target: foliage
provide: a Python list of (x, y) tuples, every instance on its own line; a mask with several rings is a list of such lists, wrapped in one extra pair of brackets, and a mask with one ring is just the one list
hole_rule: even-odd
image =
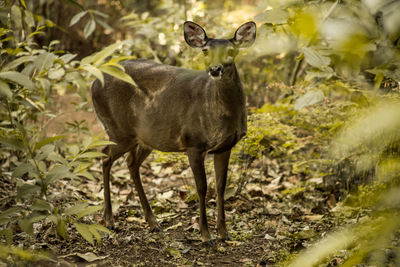
[(70, 27), (74, 25), (84, 17), (84, 16), (89, 15), (89, 18), (90, 17), (83, 30), (84, 36), (86, 38), (87, 38), (95, 31), (96, 27), (96, 22), (101, 25), (104, 29), (112, 30), (111, 26), (110, 26), (102, 19), (107, 18), (108, 18), (108, 15), (104, 13), (97, 10), (88, 9), (80, 12), (76, 14), (72, 17), (69, 25)]
[[(355, 117), (347, 123), (335, 137), (330, 148), (330, 157), (337, 162), (350, 159), (355, 166), (355, 174), (371, 169), (374, 177), (374, 182), (369, 185), (360, 185), (358, 190), (348, 195), (343, 203), (336, 208), (336, 216), (340, 218), (357, 218), (354, 225), (350, 224), (326, 237), (302, 253), (292, 261), (290, 266), (315, 266), (315, 264), (325, 262), (333, 256), (338, 255), (341, 250), (347, 249), (347, 253), (344, 257), (343, 266), (353, 266), (357, 264), (364, 263), (380, 266), (385, 264), (388, 260), (383, 248), (389, 247), (393, 239), (393, 235), (400, 228), (398, 215), (400, 211), (397, 206), (399, 193), (398, 156), (398, 145), (399, 102), (397, 96), (380, 98), (376, 104), (363, 111), (362, 116)], [(314, 261), (309, 260), (312, 253)]]
[[(78, 189), (80, 183), (95, 180), (92, 171), (94, 160), (103, 156), (96, 148), (112, 143), (90, 134), (82, 120), (67, 124), (68, 131), (78, 134), (74, 137), (60, 135), (48, 136), (45, 129), (48, 121), (57, 116), (53, 108), (58, 98), (68, 93), (77, 93), (82, 98), (76, 109), (90, 109), (87, 100), (89, 84), (95, 78), (104, 84), (104, 72), (131, 84), (136, 84), (124, 71), (120, 61), (138, 57), (149, 58), (165, 63), (198, 69), (203, 69), (201, 53), (187, 48), (183, 41), (181, 27), (185, 20), (193, 20), (205, 26), (210, 36), (232, 36), (233, 26), (249, 20), (249, 14), (258, 12), (254, 19), (261, 24), (254, 49), (240, 53), (236, 60), (249, 101), (248, 134), (232, 151), (230, 182), (225, 196), (233, 201), (231, 217), (245, 209), (234, 200), (244, 199), (256, 220), (260, 220), (270, 210), (269, 200), (297, 203), (296, 197), (322, 190), (323, 201), (328, 202), (330, 196), (344, 199), (332, 212), (335, 226), (351, 222), (300, 254), (290, 253), (298, 249), (287, 245), (288, 250), (279, 252), (294, 266), (306, 266), (312, 264), (328, 264), (336, 257), (349, 266), (364, 263), (379, 265), (386, 258), (382, 248), (388, 248), (394, 234), (398, 229), (398, 199), (399, 141), (398, 130), (399, 106), (397, 94), (379, 96), (369, 89), (385, 87), (385, 79), (399, 81), (399, 14), (391, 11), (399, 8), (397, 1), (255, 1), (258, 6), (246, 7), (237, 1), (96, 1), (22, 1), (5, 2), (0, 13), (1, 62), (0, 79), (0, 176), (17, 187), (16, 194), (10, 196), (12, 206), (2, 207), (0, 218), (0, 238), (8, 245), (14, 244), (16, 238), (31, 238), (38, 234), (49, 224), (61, 240), (76, 230), (90, 244), (99, 244), (103, 234), (110, 234), (109, 230), (92, 222), (90, 216), (100, 210), (101, 206), (78, 195), (59, 197), (66, 184)], [(37, 256), (25, 250), (1, 245), (0, 259), (12, 264), (22, 261), (34, 261)], [(246, 232), (234, 219), (231, 226), (235, 245), (256, 238), (257, 229), (263, 229), (263, 223)], [(155, 163), (170, 166), (175, 161), (174, 171), (188, 166), (182, 154), (157, 153)], [(313, 181), (323, 179), (335, 183), (352, 184), (358, 189), (350, 194), (341, 188), (339, 193), (330, 191), (331, 187), (320, 184), (318, 188)], [(156, 213), (166, 211), (174, 191), (169, 191), (153, 201)], [(294, 241), (312, 240), (317, 234), (313, 229), (288, 234)], [(184, 208), (196, 198), (195, 190), (179, 192)], [(182, 255), (187, 252), (177, 245), (168, 249), (169, 255), (187, 264)], [(280, 210), (278, 219), (289, 224), (297, 217), (289, 212)], [(362, 185), (353, 181), (356, 176), (369, 179), (376, 178), (371, 184)], [(281, 238), (279, 232), (273, 237), (267, 233), (263, 241)], [(249, 181), (250, 173), (255, 171), (257, 184)], [(211, 159), (207, 157), (207, 172), (212, 173)], [(296, 87), (271, 83), (281, 80)], [(289, 179), (297, 181), (296, 186), (290, 187)], [(277, 200), (273, 192), (278, 190), (281, 198)], [(78, 55), (65, 51), (79, 51)], [(215, 186), (211, 179), (211, 192)], [(169, 212), (167, 219), (175, 216)]]
[(104, 156), (104, 154), (96, 151), (97, 147), (112, 144), (112, 142), (102, 140), (99, 136), (78, 136), (78, 143), (67, 144), (62, 135), (47, 137), (44, 128), (49, 118), (56, 116), (48, 109), (54, 102), (54, 95), (62, 96), (67, 92), (76, 92), (82, 97), (83, 107), (87, 97), (89, 81), (96, 77), (103, 83), (103, 72), (133, 84), (132, 78), (125, 73), (123, 67), (117, 63), (129, 57), (114, 56), (112, 54), (127, 42), (122, 42), (111, 45), (98, 52), (79, 61), (73, 59), (77, 56), (55, 48), (59, 41), (52, 41), (48, 46), (40, 47), (34, 42), (34, 37), (43, 33), (47, 23), (41, 16), (36, 16), (26, 7), (24, 0), (17, 4), (7, 6), (10, 16), (0, 32), (2, 39), (0, 44), (2, 67), (0, 73), (0, 96), (2, 103), (0, 110), (0, 136), (1, 158), (9, 158), (7, 166), (1, 166), (1, 172), (5, 178), (17, 184), (17, 193), (14, 197), (17, 205), (2, 211), (0, 218), (1, 226), (1, 236), (5, 238), (7, 244), (12, 245), (14, 229), (19, 229), (30, 235), (34, 235), (34, 225), (40, 222), (51, 222), (60, 237), (66, 238), (68, 227), (74, 225), (76, 229), (89, 243), (94, 244), (94, 239), (100, 242), (101, 233), (111, 233), (108, 229), (96, 224), (85, 224), (81, 222), (83, 218), (100, 210), (103, 206), (93, 206), (86, 203), (77, 203), (75, 198), (58, 204), (56, 188), (61, 180), (77, 184), (86, 179), (95, 179), (89, 170), (93, 164), (93, 159)]
[(50, 257), (44, 253), (33, 252), (28, 250), (26, 250), (19, 248), (7, 246), (0, 244), (0, 259), (4, 260), (5, 263), (10, 265), (14, 265), (15, 264), (19, 266), (24, 266), (24, 263), (29, 262), (44, 262), (53, 260)]
[[(307, 81), (312, 81), (316, 79), (328, 80), (334, 78), (338, 78), (350, 81), (365, 81), (366, 73), (373, 74), (375, 82), (375, 88), (379, 88), (384, 77), (388, 77), (395, 80), (399, 79), (399, 53), (398, 40), (400, 36), (400, 31), (396, 25), (400, 19), (399, 14), (388, 10), (399, 9), (399, 4), (395, 1), (381, 1), (309, 1), (304, 4), (300, 1), (272, 1), (263, 12), (258, 14), (255, 19), (263, 23), (260, 29), (262, 41), (271, 45), (266, 51), (280, 52), (297, 51), (296, 59), (297, 63), (292, 73), (291, 83), (294, 85), (304, 59), (307, 64), (307, 75), (303, 78)], [(274, 41), (281, 47), (274, 45)]]
[[(293, 174), (303, 174), (310, 178), (324, 176), (323, 166), (329, 168), (330, 158), (323, 148), (327, 146), (332, 138), (343, 126), (345, 121), (352, 117), (359, 109), (359, 104), (352, 102), (340, 102), (334, 101), (325, 103), (321, 102), (301, 109), (295, 109), (299, 95), (304, 90), (299, 90), (293, 95), (279, 100), (274, 104), (267, 103), (248, 117), (248, 133), (244, 138), (234, 149), (233, 158), (237, 159), (241, 157), (242, 152), (253, 158), (259, 158), (263, 155), (277, 159), (283, 168), (288, 167)], [(311, 151), (305, 157), (305, 151)], [(337, 86), (334, 82), (330, 87)], [(320, 88), (324, 88), (323, 84)], [(328, 173), (328, 169), (324, 170)]]

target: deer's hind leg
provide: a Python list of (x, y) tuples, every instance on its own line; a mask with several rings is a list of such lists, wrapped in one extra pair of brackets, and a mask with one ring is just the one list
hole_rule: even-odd
[(147, 158), (151, 151), (151, 149), (145, 148), (139, 144), (133, 149), (132, 149), (128, 157), (127, 162), (130, 173), (135, 185), (136, 190), (137, 192), (144, 212), (145, 218), (149, 225), (151, 231), (160, 231), (161, 229), (153, 213), (149, 204), (142, 185), (139, 169), (144, 160)]
[(104, 148), (102, 152), (108, 156), (103, 160), (102, 166), (103, 170), (104, 193), (104, 219), (106, 227), (112, 228), (114, 224), (112, 213), (112, 209), (110, 195), (110, 172), (113, 162), (119, 158), (128, 151), (122, 146), (116, 145), (109, 145)]

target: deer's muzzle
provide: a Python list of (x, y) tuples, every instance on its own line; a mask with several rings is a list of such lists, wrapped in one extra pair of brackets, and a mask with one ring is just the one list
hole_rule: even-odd
[(208, 74), (213, 78), (221, 78), (224, 72), (224, 67), (221, 65), (217, 65), (215, 66), (210, 66), (208, 69)]

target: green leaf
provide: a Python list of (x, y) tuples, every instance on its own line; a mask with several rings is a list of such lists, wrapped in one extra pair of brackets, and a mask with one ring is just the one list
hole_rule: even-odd
[(15, 137), (4, 137), (0, 136), (0, 143), (1, 143), (5, 145), (18, 150), (25, 151), (27, 150), (24, 143), (19, 139)]
[(16, 5), (12, 5), (11, 10), (11, 19), (13, 20), (15, 27), (15, 28), (20, 29), (22, 28), (22, 14), (20, 8)]
[(0, 218), (7, 217), (11, 217), (18, 214), (21, 210), (21, 208), (17, 207), (14, 207), (10, 208), (6, 210), (1, 212), (0, 214)]
[(103, 232), (108, 234), (112, 234), (112, 232), (107, 228), (101, 225), (97, 224), (94, 224), (90, 225), (90, 227), (96, 229), (98, 231)]
[(60, 219), (59, 217), (61, 216), (57, 214), (57, 215), (52, 214), (47, 217), (47, 218), (51, 220), (54, 224), (58, 224), (58, 222)]
[(5, 98), (11, 99), (12, 97), (12, 91), (11, 91), (9, 86), (6, 82), (0, 81), (0, 97), (1, 95), (7, 97)]
[(123, 67), (118, 63), (121, 61), (129, 60), (137, 58), (134, 56), (122, 56), (118, 55), (113, 57), (105, 63), (103, 64), (106, 65), (111, 65), (121, 69), (123, 69)]
[(62, 55), (59, 59), (61, 59), (64, 63), (65, 64), (69, 63), (69, 62), (77, 56), (77, 54), (66, 54)]
[(75, 205), (68, 208), (64, 210), (64, 214), (68, 216), (69, 215), (74, 215), (80, 212), (89, 206), (88, 205), (87, 203), (79, 203)]
[(87, 65), (82, 65), (81, 68), (87, 71), (94, 76), (101, 82), (102, 86), (104, 86), (104, 77), (101, 71), (97, 68), (89, 64), (85, 64)]
[(13, 207), (1, 212), (0, 215), (0, 225), (2, 225), (9, 222), (10, 221), (12, 217), (14, 217), (20, 213), (21, 212), (21, 208), (19, 208)]
[(33, 223), (39, 222), (47, 218), (49, 216), (47, 215), (41, 215), (43, 214), (37, 215), (37, 213), (34, 215), (31, 214), (29, 217), (30, 222)]
[(48, 202), (43, 200), (38, 199), (36, 200), (35, 200), (31, 207), (33, 209), (31, 210), (42, 211), (47, 211), (51, 212), (52, 211), (52, 207)]
[(19, 66), (19, 65), (23, 63), (28, 62), (34, 61), (35, 57), (31, 56), (22, 56), (10, 62), (4, 66), (2, 70), (5, 71), (12, 69), (14, 69)]
[(13, 170), (12, 177), (16, 177), (21, 178), (24, 174), (29, 172), (34, 167), (31, 163), (27, 162), (29, 163), (23, 163), (19, 165)]
[(26, 24), (30, 27), (35, 27), (35, 21), (33, 15), (30, 11), (26, 9), (24, 12), (25, 16), (25, 20)]
[(110, 230), (103, 226), (97, 224), (93, 224), (88, 226), (89, 228), (89, 230), (97, 240), (98, 244), (102, 243), (101, 242), (101, 236), (99, 232), (108, 233), (106, 234), (111, 234), (112, 232)]
[(47, 160), (54, 162), (56, 162), (60, 163), (64, 165), (67, 165), (68, 163), (68, 161), (62, 156), (56, 152), (52, 152), (47, 156)]
[(42, 160), (46, 158), (49, 154), (54, 152), (56, 147), (55, 146), (54, 144), (46, 144), (40, 148), (40, 152), (42, 153), (37, 153), (35, 157), (35, 159), (38, 158), (38, 160)]
[(0, 231), (0, 237), (4, 236), (6, 240), (7, 245), (12, 245), (13, 237), (13, 233), (11, 228), (9, 227), (7, 228), (6, 228)]
[(121, 21), (128, 20), (134, 20), (138, 18), (138, 15), (136, 13), (132, 12), (129, 14), (124, 16), (120, 19)]
[(102, 63), (103, 63), (104, 59), (105, 59), (113, 54), (118, 48), (127, 43), (127, 41), (123, 41), (121, 42), (112, 44), (106, 47), (100, 51), (94, 54), (84, 58), (81, 61), (81, 65), (83, 65), (93, 63), (93, 65), (97, 65), (96, 66)]
[(27, 8), (26, 4), (24, 0), (20, 0), (20, 2), (23, 6), (26, 10)]
[(48, 46), (49, 48), (53, 48), (52, 47), (61, 43), (59, 40), (52, 40)]
[(69, 147), (68, 145), (68, 150), (71, 155), (73, 156), (77, 156), (79, 152), (79, 147), (76, 145), (70, 145)]
[(64, 240), (66, 237), (67, 226), (65, 220), (61, 219), (60, 219), (57, 224), (56, 227), (57, 232)]
[(96, 23), (94, 19), (90, 19), (92, 20), (89, 20), (87, 24), (85, 25), (84, 30), (84, 36), (86, 40), (88, 37), (89, 36), (93, 33), (96, 27)]
[(314, 90), (310, 90), (304, 95), (297, 99), (295, 104), (294, 107), (295, 110), (298, 110), (311, 105), (321, 102), (324, 98), (325, 97), (323, 92), (320, 90), (316, 91)]
[(90, 158), (103, 157), (107, 156), (107, 155), (101, 152), (97, 152), (98, 151), (94, 152), (86, 152), (77, 156), (77, 158)]
[(318, 20), (318, 15), (314, 12), (310, 10), (303, 10), (299, 12), (296, 12), (291, 18), (291, 22), (290, 27), (293, 33), (298, 36), (304, 38), (309, 41), (311, 41), (313, 37), (314, 38), (317, 33), (318, 35), (318, 26), (320, 22)]
[(112, 76), (128, 83), (134, 86), (137, 86), (132, 77), (123, 71), (117, 68), (112, 66), (103, 65), (99, 67), (100, 70)]
[(330, 59), (329, 57), (323, 56), (317, 51), (316, 50), (309, 47), (303, 47), (302, 50), (304, 54), (306, 62), (309, 64), (314, 67), (321, 68), (328, 66), (330, 63)]
[(22, 219), (18, 221), (18, 225), (20, 226), (21, 230), (25, 232), (30, 235), (33, 235), (33, 223), (28, 219)]
[(180, 251), (178, 249), (171, 247), (167, 249), (167, 250), (171, 256), (172, 256), (176, 259), (178, 259), (182, 258)]
[(83, 172), (79, 172), (75, 174), (78, 176), (85, 177), (89, 179), (89, 180), (96, 181), (97, 181), (96, 178), (89, 172), (85, 171)]
[(1, 72), (0, 75), (0, 79), (7, 80), (9, 80), (16, 83), (21, 85), (24, 86), (29, 89), (33, 89), (34, 85), (32, 81), (30, 80), (29, 76), (27, 76), (18, 72), (14, 71), (8, 71), (4, 72)]
[(117, 144), (115, 142), (104, 140), (100, 140), (96, 141), (94, 141), (88, 146), (89, 150), (91, 148), (102, 146), (113, 145)]
[(57, 140), (59, 140), (65, 137), (66, 136), (57, 135), (59, 136), (55, 136), (46, 138), (35, 144), (34, 151), (35, 151), (48, 144), (53, 142)]
[(289, 16), (289, 14), (287, 11), (279, 9), (273, 9), (271, 10), (267, 10), (255, 16), (254, 19), (263, 23), (279, 24), (283, 24), (287, 23), (287, 20)]
[(91, 234), (96, 238), (97, 242), (97, 244), (100, 244), (101, 242), (101, 237), (97, 230), (98, 229), (93, 228), (92, 225), (89, 225), (88, 227)]
[(108, 24), (104, 21), (100, 19), (97, 18), (95, 19), (98, 25), (99, 24), (101, 26), (105, 29), (111, 31), (109, 32), (113, 31), (113, 28)]
[(91, 11), (95, 14), (100, 16), (104, 18), (108, 18), (109, 16), (106, 14), (97, 10), (95, 10)]
[(48, 19), (45, 19), (45, 24), (47, 27), (51, 27), (50, 28), (55, 26), (54, 22)]
[(100, 206), (89, 206), (85, 208), (85, 209), (81, 211), (76, 215), (77, 217), (77, 219), (79, 219), (83, 217), (94, 213), (103, 208), (102, 205), (98, 205)]
[(76, 162), (79, 164), (75, 166), (74, 173), (78, 173), (86, 170), (93, 165), (92, 164), (91, 162), (85, 162), (79, 161), (81, 162)]
[(44, 32), (42, 31), (35, 31), (30, 34), (29, 35), (30, 38), (36, 35), (40, 35), (43, 34), (44, 36)]
[(55, 80), (60, 78), (65, 74), (65, 70), (63, 68), (60, 68), (56, 69), (50, 69), (48, 73), (48, 77), (51, 79)]
[(58, 57), (53, 54), (54, 53), (47, 52), (43, 52), (38, 56), (34, 62), (35, 65), (39, 72), (50, 69), (53, 65), (54, 60)]
[(71, 20), (69, 25), (70, 27), (76, 24), (83, 16), (87, 14), (87, 11), (82, 11), (78, 13), (73, 16)]
[(87, 224), (79, 223), (75, 223), (75, 226), (77, 230), (82, 236), (84, 238), (92, 245), (94, 245), (94, 241), (92, 233), (91, 233)]
[(17, 192), (17, 198), (29, 199), (30, 198), (35, 194), (41, 192), (41, 188), (39, 186), (30, 184), (24, 184), (20, 186), (19, 185)]
[(47, 185), (55, 181), (66, 178), (71, 178), (76, 177), (70, 171), (68, 166), (62, 165), (55, 165), (47, 174), (45, 180), (46, 185)]

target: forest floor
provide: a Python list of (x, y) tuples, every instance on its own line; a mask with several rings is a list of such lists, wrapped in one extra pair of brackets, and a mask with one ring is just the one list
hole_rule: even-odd
[[(102, 236), (101, 243), (93, 246), (86, 241), (71, 224), (67, 230), (67, 237), (65, 241), (58, 236), (51, 222), (38, 223), (34, 225), (36, 235), (32, 238), (19, 231), (14, 237), (14, 242), (22, 247), (49, 252), (54, 262), (40, 262), (35, 266), (242, 266), (275, 266), (290, 258), (293, 253), (309, 246), (340, 224), (331, 211), (336, 205), (336, 196), (326, 192), (322, 178), (306, 178), (303, 173), (295, 174), (291, 170), (293, 162), (282, 163), (287, 155), (283, 154), (280, 158), (265, 156), (240, 163), (231, 161), (228, 176), (228, 185), (225, 193), (226, 221), (231, 240), (223, 241), (218, 239), (216, 232), (216, 204), (215, 181), (211, 156), (206, 158), (206, 168), (208, 180), (207, 213), (210, 231), (214, 239), (214, 246), (207, 246), (201, 242), (198, 226), (199, 209), (194, 182), (187, 160), (177, 156), (176, 162), (169, 160), (160, 160), (164, 155), (157, 152), (151, 154), (141, 167), (141, 174), (144, 188), (156, 217), (162, 228), (162, 232), (150, 232), (144, 218), (141, 206), (124, 159), (116, 161), (112, 169), (112, 196), (115, 226), (111, 234)], [(101, 205), (103, 197), (101, 165), (99, 161), (91, 170), (97, 181), (90, 180), (74, 182), (61, 180), (54, 190), (57, 194), (56, 200), (65, 203), (76, 203), (77, 199), (92, 204)], [(92, 114), (76, 114), (72, 111), (63, 111), (70, 118), (84, 118), (90, 123), (89, 128), (98, 127)], [(314, 144), (309, 130), (298, 138), (306, 143), (304, 153), (309, 153), (319, 144)], [(15, 186), (1, 179), (0, 186), (1, 194), (10, 196), (15, 195)], [(83, 222), (103, 224), (101, 211)], [(3, 207), (13, 205), (4, 198), (1, 203)], [(334, 259), (330, 266), (339, 264), (341, 259)], [(300, 155), (298, 160), (304, 160), (305, 156)], [(50, 127), (48, 131), (58, 132)], [(66, 123), (63, 118), (60, 123)]]
[[(194, 184), (189, 166), (182, 163), (178, 166), (153, 161), (154, 153), (142, 166), (142, 178), (145, 190), (163, 231), (156, 233), (150, 232), (147, 224), (144, 219), (142, 210), (124, 161), (117, 161), (112, 170), (114, 177), (112, 183), (112, 199), (120, 204), (114, 205), (115, 228), (112, 234), (104, 237), (99, 245), (93, 247), (74, 230), (68, 230), (68, 240), (62, 240), (55, 235), (53, 226), (44, 224), (39, 226), (39, 234), (23, 246), (49, 250), (60, 266), (226, 266), (273, 266), (293, 252), (309, 246), (313, 240), (324, 235), (333, 226), (329, 210), (335, 205), (334, 200), (325, 197), (318, 187), (323, 179), (312, 181), (316, 186), (301, 189), (296, 192), (288, 192), (302, 181), (297, 177), (284, 177), (272, 171), (274, 162), (265, 158), (254, 162), (244, 170), (232, 165), (230, 171), (237, 171), (247, 175), (243, 190), (227, 191), (226, 211), (227, 225), (230, 235), (230, 240), (222, 241), (217, 238), (215, 221), (216, 215), (215, 190), (209, 185), (207, 204), (207, 212), (210, 230), (215, 240), (214, 246), (207, 246), (201, 243), (198, 227), (198, 203), (196, 197), (189, 197), (194, 191)], [(71, 196), (98, 200), (102, 198), (102, 183), (88, 182), (77, 192), (75, 186), (64, 184), (60, 198), (65, 199)], [(102, 214), (98, 212), (92, 222), (102, 223)], [(53, 266), (41, 262), (39, 265)], [(97, 177), (102, 177), (99, 170)]]

